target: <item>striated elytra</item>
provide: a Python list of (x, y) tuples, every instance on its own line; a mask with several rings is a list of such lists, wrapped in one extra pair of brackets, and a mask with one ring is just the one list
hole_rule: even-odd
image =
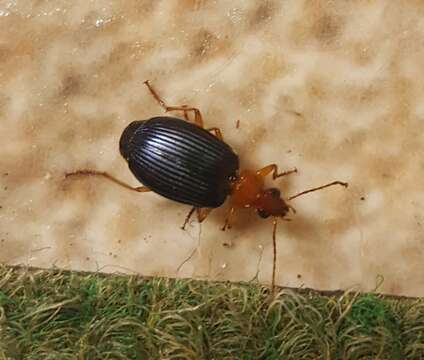
[(119, 146), (121, 155), (125, 158), (132, 173), (140, 182), (152, 191), (172, 200), (199, 208), (216, 208), (223, 204), (230, 191), (230, 179), (235, 177), (239, 166), (239, 159), (230, 146), (206, 130), (192, 123), (173, 117), (155, 117), (148, 120), (135, 121), (129, 124), (121, 135)]

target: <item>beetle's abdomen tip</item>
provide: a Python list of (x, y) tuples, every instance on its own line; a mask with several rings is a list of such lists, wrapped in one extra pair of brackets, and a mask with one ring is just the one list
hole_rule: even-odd
[(128, 159), (128, 156), (130, 152), (131, 141), (133, 137), (135, 132), (141, 127), (146, 120), (138, 120), (131, 122), (124, 130), (120, 138), (119, 145), (119, 149), (122, 156), (126, 159)]

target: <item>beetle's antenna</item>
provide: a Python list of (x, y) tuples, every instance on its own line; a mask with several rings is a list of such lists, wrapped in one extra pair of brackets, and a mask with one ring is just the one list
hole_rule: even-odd
[(348, 183), (339, 181), (334, 181), (334, 182), (314, 188), (303, 191), (299, 193), (288, 198), (288, 200), (291, 200), (305, 194), (312, 192), (328, 187), (335, 185), (341, 185), (345, 187), (348, 187)]
[(273, 243), (273, 260), (272, 279), (272, 285), (271, 283), (272, 291), (272, 296), (274, 296), (275, 292), (275, 283), (276, 263), (276, 258), (277, 254), (276, 253), (276, 236), (277, 222), (277, 218), (274, 218), (273, 221), (273, 233), (272, 237)]

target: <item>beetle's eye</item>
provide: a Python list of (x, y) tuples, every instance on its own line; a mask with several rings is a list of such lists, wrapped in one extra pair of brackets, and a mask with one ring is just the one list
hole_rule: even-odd
[(270, 188), (269, 191), (271, 196), (275, 198), (279, 198), (280, 196), (280, 190), (276, 188)]
[(257, 211), (258, 215), (262, 218), (266, 218), (270, 216), (270, 214), (263, 209), (258, 208)]

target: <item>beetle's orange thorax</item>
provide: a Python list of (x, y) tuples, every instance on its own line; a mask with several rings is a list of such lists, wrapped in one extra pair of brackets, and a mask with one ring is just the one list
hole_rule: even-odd
[(264, 183), (263, 178), (257, 175), (256, 172), (248, 170), (244, 170), (240, 172), (240, 174), (231, 184), (231, 200), (232, 206), (242, 208), (248, 208), (254, 205), (264, 187)]

